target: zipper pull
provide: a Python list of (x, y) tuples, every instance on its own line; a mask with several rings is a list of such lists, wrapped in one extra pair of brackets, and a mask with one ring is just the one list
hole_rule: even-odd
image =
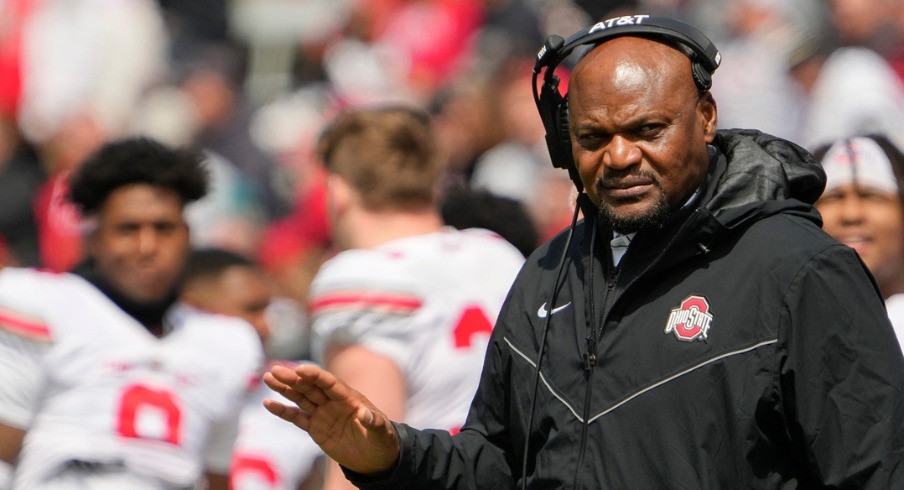
[(585, 353), (584, 355), (585, 371), (591, 371), (595, 365), (597, 359), (595, 353)]
[(591, 371), (595, 364), (597, 359), (595, 352), (596, 348), (596, 344), (593, 338), (588, 336), (586, 339), (587, 343), (587, 351), (583, 355), (584, 365), (585, 371)]

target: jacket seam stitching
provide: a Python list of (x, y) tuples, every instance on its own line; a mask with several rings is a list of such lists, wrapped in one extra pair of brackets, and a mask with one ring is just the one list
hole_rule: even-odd
[[(583, 419), (573, 407), (561, 396), (553, 389), (541, 372), (539, 374), (540, 378), (547, 390), (569, 410), (579, 422), (583, 423)], [(537, 364), (524, 353), (517, 348), (507, 337), (503, 337), (503, 339), (508, 346), (517, 354), (521, 357), (533, 367), (537, 369)]]
[(722, 354), (706, 360), (693, 366), (661, 380), (655, 383), (635, 392), (603, 411), (589, 419), (587, 423), (591, 423), (616, 409), (637, 397), (707, 365), (729, 357), (746, 353), (767, 345), (776, 344), (779, 340), (776, 338), (765, 340), (744, 348)]
[[(768, 345), (778, 343), (778, 337), (759, 342), (750, 346), (718, 355), (688, 368), (635, 392), (589, 419), (587, 423), (591, 423), (613, 411), (637, 397), (705, 366), (729, 357), (746, 353)], [(547, 390), (567, 408), (579, 422), (584, 423), (583, 419), (567, 401), (553, 389), (541, 372), (539, 376)], [(537, 364), (513, 344), (509, 338), (502, 337), (506, 344), (519, 356), (536, 369)]]

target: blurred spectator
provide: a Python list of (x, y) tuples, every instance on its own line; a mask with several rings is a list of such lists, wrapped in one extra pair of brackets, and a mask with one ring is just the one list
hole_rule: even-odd
[(157, 0), (165, 15), (166, 23), (171, 41), (171, 58), (178, 59), (181, 54), (193, 52), (200, 45), (225, 44), (231, 41), (231, 29), (229, 15), (230, 0), (194, 0), (190, 1), (172, 0)]
[(18, 110), (22, 87), (22, 47), (26, 22), (33, 10), (35, 0), (7, 0), (0, 3), (0, 117), (14, 117)]
[(428, 105), (439, 146), (445, 172), (443, 179), (445, 186), (469, 186), (476, 161), (480, 155), (500, 142), (504, 136), (504, 131), (493, 101), (496, 94), (487, 77), (465, 76), (451, 81), (436, 92)]
[(553, 168), (545, 142), (545, 128), (537, 115), (531, 87), (531, 69), (533, 60), (512, 60), (499, 68), (494, 86), (498, 87), (492, 100), (491, 111), (498, 115), (498, 122), (503, 130), (503, 139), (476, 158), (470, 182), (471, 188), (487, 190), (495, 194), (517, 200), (527, 209), (544, 241), (557, 233), (569, 223), (573, 212), (574, 187), (566, 171)]
[(821, 162), (827, 174), (826, 189), (816, 204), (824, 220), (823, 228), (836, 239), (855, 249), (872, 273), (885, 300), (891, 321), (904, 349), (904, 196), (904, 155), (886, 136), (870, 135), (842, 139), (818, 148), (814, 154)]
[(255, 108), (248, 104), (242, 85), (246, 70), (243, 57), (232, 44), (195, 44), (190, 52), (181, 54), (173, 65), (175, 84), (161, 86), (150, 92), (143, 102), (141, 117), (136, 120), (136, 129), (176, 145), (190, 144), (202, 148), (208, 155), (206, 164), (212, 178), (210, 194), (187, 209), (187, 217), (195, 232), (192, 237), (194, 245), (221, 247), (249, 256), (257, 256), (264, 231), (270, 221), (285, 216), (292, 196), (288, 186), (279, 185), (281, 168), (251, 134)]
[(802, 132), (799, 142), (809, 149), (842, 138), (873, 132), (885, 134), (900, 147), (904, 142), (904, 85), (885, 59), (869, 48), (857, 46), (838, 46), (831, 25), (827, 25), (817, 17), (798, 20), (795, 25), (797, 38), (788, 57), (792, 75), (802, 90), (805, 108)]
[(258, 255), (261, 265), (276, 281), (283, 293), (302, 304), (306, 302), (310, 283), (323, 260), (333, 251), (327, 217), (325, 177), (315, 151), (317, 138), (332, 108), (332, 100), (328, 93), (318, 87), (308, 87), (276, 100), (257, 111), (252, 127), (252, 134), (259, 143), (275, 160), (279, 166), (284, 184), (295, 196), (289, 214), (277, 220), (271, 221), (264, 230)]
[(6, 262), (22, 266), (35, 267), (41, 265), (38, 241), (38, 230), (32, 204), (35, 194), (46, 178), (46, 173), (29, 145), (21, 139), (13, 119), (0, 115), (0, 238), (5, 242)]
[(43, 267), (53, 271), (68, 271), (78, 263), (84, 256), (81, 216), (75, 206), (65, 198), (69, 190), (68, 178), (88, 156), (102, 145), (107, 137), (99, 125), (98, 120), (87, 114), (71, 114), (50, 137), (37, 147), (38, 155), (49, 177), (37, 189), (33, 203), (35, 216), (38, 227), (40, 261)]
[(832, 24), (839, 37), (840, 42), (844, 45), (854, 45), (866, 47), (872, 49), (881, 55), (886, 55), (889, 49), (898, 48), (894, 45), (898, 36), (895, 25), (896, 5), (901, 3), (894, 0), (826, 0)]
[(92, 152), (109, 139), (126, 135), (138, 101), (145, 90), (162, 79), (165, 69), (167, 38), (160, 11), (152, 0), (45, 0), (36, 2), (23, 28), (21, 59), (22, 91), (18, 115), (18, 123), (26, 140), (33, 145), (48, 177), (34, 196), (33, 205), (38, 227), (41, 264), (52, 270), (68, 270), (83, 257), (78, 213), (64, 198), (68, 191), (67, 176)]
[[(10, 256), (9, 249), (7, 246), (5, 241), (0, 236), (0, 268), (7, 266), (17, 265), (12, 262)], [(4, 470), (1, 466), (5, 463), (0, 463), (0, 482), (5, 482), (7, 477), (3, 475)]]
[(843, 44), (867, 47), (875, 51), (890, 63), (904, 83), (904, 3), (897, 0), (828, 0), (827, 3), (833, 24)]
[(168, 40), (160, 11), (153, 0), (37, 0), (25, 27), (22, 48), (22, 97), (19, 115), (23, 131), (29, 141), (41, 146), (63, 130), (72, 118), (90, 118), (105, 138), (121, 136), (128, 130), (136, 105), (145, 90), (162, 80), (166, 71), (166, 52)]
[(443, 197), (440, 208), (443, 221), (446, 225), (461, 229), (479, 228), (495, 232), (511, 243), (526, 257), (539, 245), (539, 236), (535, 224), (520, 202), (484, 191), (475, 191), (465, 188), (448, 190)]
[(510, 59), (519, 59), (533, 56), (546, 39), (540, 25), (540, 15), (538, 11), (538, 3), (527, 0), (482, 0), (484, 11), (484, 19), (477, 34), (476, 47), (467, 66), (469, 71), (488, 71)]
[(307, 302), (309, 286), (324, 260), (332, 253), (332, 237), (328, 219), (326, 183), (323, 178), (313, 184), (308, 191), (300, 194), (293, 212), (287, 217), (272, 223), (265, 232), (260, 251), (260, 259), (263, 266), (275, 279), (285, 293), (290, 297), (302, 303)]
[(479, 0), (372, 0), (355, 4), (345, 37), (328, 48), (324, 61), (327, 75), (343, 105), (354, 105), (390, 100), (416, 102), (425, 102), (441, 83), (462, 68), (468, 57), (472, 55), (473, 37), (482, 23), (482, 9)]
[(719, 105), (719, 128), (744, 128), (755, 127), (770, 134), (793, 140), (799, 140), (803, 114), (800, 94), (789, 73), (787, 64), (790, 23), (787, 2), (780, 0), (737, 0), (726, 5), (726, 20), (729, 36), (724, 42), (718, 43), (723, 60), (715, 76), (717, 81), (711, 89)]
[(470, 183), (475, 189), (485, 189), (493, 193), (514, 199), (527, 204), (535, 193), (541, 171), (551, 165), (544, 138), (545, 132), (542, 122), (536, 114), (536, 108), (531, 89), (531, 70), (533, 59), (525, 60), (511, 61), (499, 68), (495, 85), (495, 96), (491, 100), (491, 111), (498, 115), (498, 121), (503, 131), (503, 139), (477, 158)]
[(242, 91), (246, 68), (243, 52), (233, 46), (218, 44), (199, 45), (179, 61), (176, 67), (179, 88), (187, 95), (194, 126), (192, 141), (207, 150), (216, 154), (239, 171), (241, 178), (246, 180), (260, 205), (266, 219), (273, 219), (286, 214), (289, 196), (281, 195), (275, 183), (276, 173), (276, 164), (252, 139), (250, 130), (252, 110), (247, 104)]

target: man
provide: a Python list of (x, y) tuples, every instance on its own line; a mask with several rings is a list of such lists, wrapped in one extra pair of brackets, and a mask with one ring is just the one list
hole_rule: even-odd
[[(264, 399), (274, 394), (260, 382), (255, 389), (242, 411), (230, 469), (230, 488), (234, 490), (257, 489), (286, 490), (312, 490), (320, 487), (323, 479), (323, 453), (305, 432), (287, 430), (281, 421), (269, 415), (262, 405)], [(260, 266), (246, 257), (224, 249), (207, 248), (194, 250), (190, 256), (183, 278), (180, 297), (183, 302), (205, 311), (242, 318), (254, 326), (266, 351), (270, 335), (268, 310), (274, 295), (272, 282)], [(295, 365), (283, 360), (270, 360), (267, 366), (276, 364)]]
[(868, 135), (842, 139), (816, 149), (814, 153), (825, 169), (827, 176), (826, 190), (815, 204), (823, 218), (825, 231), (857, 252), (874, 277), (886, 303), (890, 318), (900, 341), (904, 340), (904, 211), (900, 183), (904, 174), (904, 155), (887, 137), (880, 135)]
[(0, 442), (0, 459), (14, 466), (12, 488), (111, 488), (162, 489), (191, 487), (206, 479), (210, 488), (225, 489), (238, 412), (250, 382), (262, 365), (262, 352), (253, 329), (243, 320), (207, 314), (176, 303), (177, 285), (189, 251), (189, 231), (183, 216), (185, 205), (204, 196), (208, 182), (201, 157), (192, 151), (171, 149), (149, 139), (133, 138), (106, 143), (72, 175), (70, 197), (86, 218), (88, 261), (71, 274), (51, 274), (25, 269), (6, 268), (0, 271)]
[[(904, 413), (904, 363), (878, 293), (853, 251), (824, 234), (812, 205), (823, 188), (825, 176), (811, 156), (793, 144), (753, 131), (716, 131), (717, 108), (698, 65), (702, 51), (675, 33), (674, 24), (644, 15), (606, 20), (584, 32), (595, 41), (574, 68), (568, 87), (568, 147), (585, 193), (578, 198), (586, 219), (533, 253), (516, 281), (493, 333), (480, 384), (463, 431), (454, 437), (393, 422), (377, 406), (327, 372), (308, 366), (272, 369), (264, 381), (293, 400), (298, 407), (267, 403), (271, 412), (307, 430), (362, 488), (896, 488), (904, 481)], [(553, 38), (537, 59), (563, 44)], [(564, 253), (562, 277), (557, 272)]]
[[(483, 229), (456, 230), (443, 224), (436, 194), (442, 168), (429, 120), (423, 113), (404, 107), (386, 106), (349, 110), (339, 115), (323, 132), (317, 149), (326, 170), (329, 211), (334, 240), (344, 250), (325, 263), (312, 281), (309, 303), (313, 338), (313, 358), (380, 405), (394, 419), (415, 425), (457, 432), (464, 422), (480, 376), (484, 352), (500, 307), (524, 259), (515, 247), (498, 235)], [(328, 467), (325, 489), (353, 488), (335, 465)]]

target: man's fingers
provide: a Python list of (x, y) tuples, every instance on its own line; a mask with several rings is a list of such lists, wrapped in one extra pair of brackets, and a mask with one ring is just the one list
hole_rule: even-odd
[[(352, 397), (352, 391), (346, 384), (341, 381), (333, 374), (313, 364), (299, 364), (295, 369), (295, 373), (300, 379), (313, 385), (320, 389), (323, 395), (332, 400), (340, 400)], [(315, 403), (322, 404), (327, 400), (319, 400), (314, 399)]]
[(282, 392), (288, 386), (280, 381), (270, 372), (265, 372), (262, 378), (265, 384), (272, 390), (278, 392)]
[(270, 388), (296, 403), (302, 402), (302, 397), (306, 398), (317, 405), (325, 403), (329, 398), (323, 393), (322, 389), (315, 385), (309, 375), (301, 376), (293, 370), (283, 366), (274, 365), (268, 373), (264, 373), (264, 381)]
[(269, 372), (270, 373), (265, 373), (265, 377), (268, 374), (275, 380), (283, 384), (291, 386), (299, 379), (299, 375), (293, 370), (287, 367), (280, 365), (275, 365), (270, 368)]
[(357, 411), (356, 417), (363, 426), (367, 429), (371, 429), (375, 428), (376, 416), (373, 410), (367, 407), (362, 407)]
[(300, 409), (295, 407), (288, 406), (273, 400), (265, 399), (263, 403), (264, 407), (271, 413), (276, 416), (294, 424), (299, 427), (307, 431), (310, 427), (310, 416)]

